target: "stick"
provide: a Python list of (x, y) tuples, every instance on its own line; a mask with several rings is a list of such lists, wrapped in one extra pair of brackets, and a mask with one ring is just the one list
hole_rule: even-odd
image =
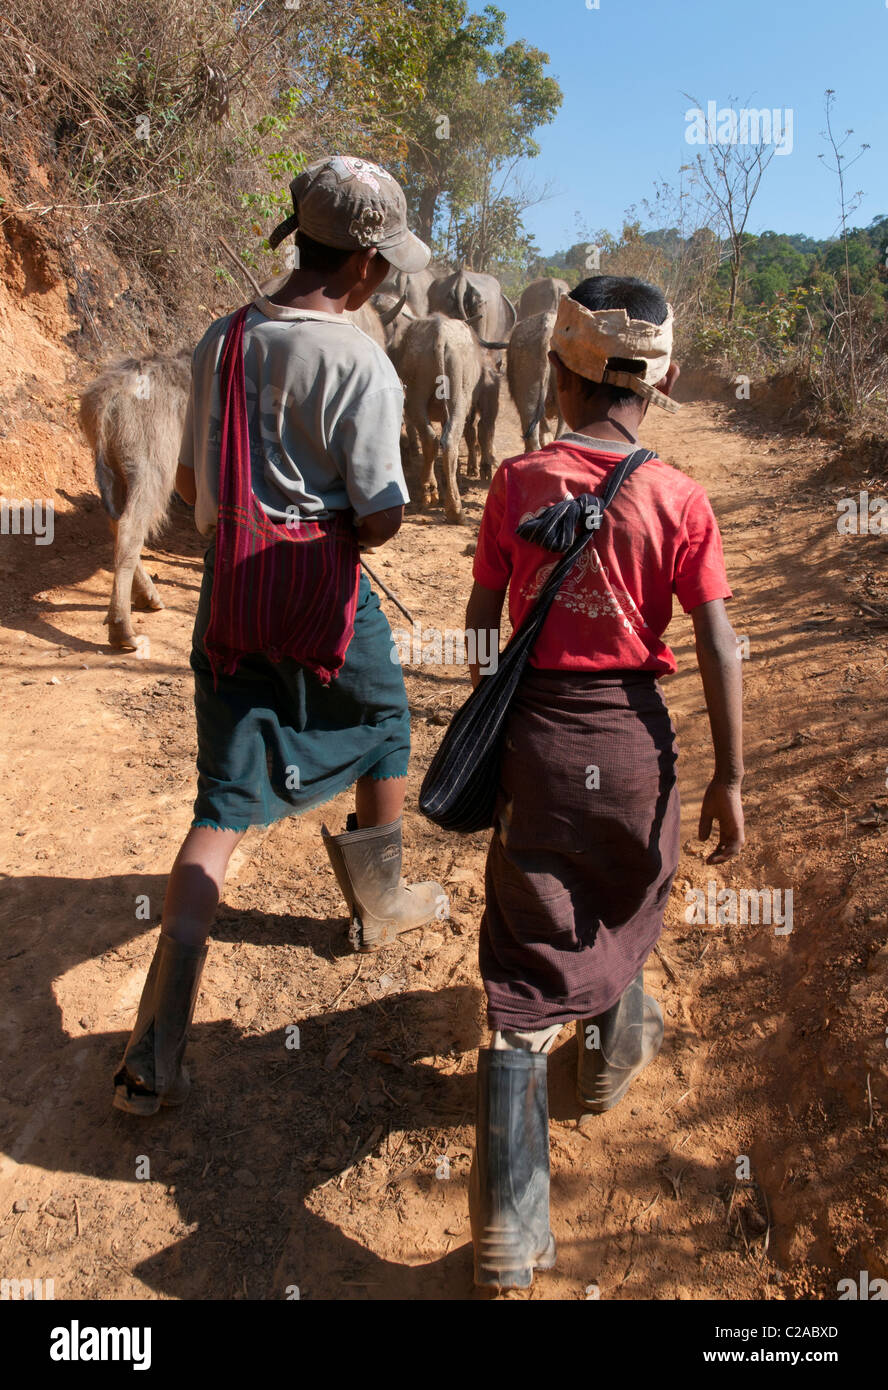
[(668, 977), (672, 983), (677, 983), (677, 975), (672, 965), (660, 948), (659, 945), (655, 945), (654, 951), (660, 960)]
[(668, 1107), (663, 1113), (664, 1117), (673, 1109), (691, 1094), (691, 1090), (687, 1089), (678, 1099), (678, 1100)]
[(363, 963), (363, 957), (359, 962), (358, 967), (352, 978), (338, 995), (328, 1011), (332, 1012), (336, 1007), (361, 974)]
[(868, 1072), (866, 1081), (869, 1112), (869, 1117), (868, 1128), (872, 1128), (874, 1123), (874, 1115), (870, 1077), (871, 1073)]
[(412, 614), (400, 601), (393, 592), (372, 570), (362, 557), (360, 562), (362, 566), (374, 583), (378, 585), (404, 615), (412, 625), (415, 621)]
[(262, 294), (261, 287), (249, 269), (235, 252), (224, 238), (219, 234), (218, 239), (219, 243), (250, 283), (258, 296)]
[[(245, 277), (250, 283), (257, 295), (261, 295), (263, 290), (249, 269), (225, 239), (219, 234), (218, 242)], [(360, 563), (370, 577), (383, 591), (386, 595), (398, 608), (412, 625), (414, 621), (413, 615), (409, 611), (398, 599), (391, 589), (373, 572), (362, 558)]]

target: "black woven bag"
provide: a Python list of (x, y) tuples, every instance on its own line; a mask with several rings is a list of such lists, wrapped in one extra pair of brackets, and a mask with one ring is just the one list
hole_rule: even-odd
[(601, 498), (588, 493), (558, 503), (518, 527), (518, 534), (564, 556), (547, 579), (530, 613), (500, 655), (496, 672), (482, 679), (454, 716), (427, 771), (420, 790), (419, 807), (423, 815), (443, 829), (467, 834), (492, 827), (508, 709), (537, 636), (560, 587), (599, 526), (603, 513), (634, 470), (657, 455), (639, 448), (616, 464)]

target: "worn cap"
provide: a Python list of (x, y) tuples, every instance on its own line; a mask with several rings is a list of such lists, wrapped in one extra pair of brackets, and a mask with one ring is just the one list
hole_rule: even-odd
[[(629, 318), (625, 308), (591, 311), (574, 299), (565, 296), (560, 300), (550, 346), (569, 369), (589, 380), (628, 388), (641, 397), (671, 412), (677, 412), (680, 405), (654, 387), (665, 376), (670, 363), (673, 337), (673, 310), (669, 305), (666, 320), (659, 326), (643, 320)], [(642, 369), (638, 372), (607, 369), (607, 362), (611, 357), (639, 361)]]
[(431, 258), (431, 249), (408, 229), (406, 200), (400, 185), (386, 170), (371, 162), (350, 156), (337, 155), (312, 163), (290, 183), (294, 213), (271, 232), (269, 243), (273, 249), (287, 236), (299, 229), (310, 239), (334, 248), (355, 251), (374, 247), (396, 269), (410, 273), (426, 268)]

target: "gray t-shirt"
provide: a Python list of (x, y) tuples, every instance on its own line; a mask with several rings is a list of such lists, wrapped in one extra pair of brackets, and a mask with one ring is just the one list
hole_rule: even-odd
[[(345, 316), (285, 307), (258, 296), (244, 320), (244, 358), (251, 453), (251, 483), (254, 496), (271, 519), (280, 522), (299, 517), (321, 518), (350, 506), (358, 518), (409, 502), (399, 448), (403, 400), (402, 384), (384, 351)], [(179, 462), (195, 471), (197, 528), (205, 535), (213, 534), (217, 522), (221, 424), (218, 364), (230, 315), (211, 324), (192, 356), (192, 383)]]

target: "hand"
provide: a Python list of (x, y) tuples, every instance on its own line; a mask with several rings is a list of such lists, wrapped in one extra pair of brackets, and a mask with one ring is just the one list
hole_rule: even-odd
[(740, 783), (725, 783), (713, 778), (706, 789), (702, 803), (698, 836), (701, 841), (709, 840), (714, 819), (719, 823), (719, 839), (716, 849), (707, 857), (706, 862), (711, 864), (723, 862), (739, 854), (745, 841)]
[(367, 553), (386, 544), (397, 532), (401, 525), (403, 516), (403, 505), (375, 513), (354, 521), (359, 550)]

